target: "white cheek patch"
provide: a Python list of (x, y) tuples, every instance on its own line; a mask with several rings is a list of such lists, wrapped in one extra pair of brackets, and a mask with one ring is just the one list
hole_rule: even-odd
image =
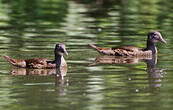
[(158, 40), (154, 39), (153, 38), (153, 42), (158, 42)]
[(56, 52), (60, 55), (63, 55), (63, 53), (61, 52)]

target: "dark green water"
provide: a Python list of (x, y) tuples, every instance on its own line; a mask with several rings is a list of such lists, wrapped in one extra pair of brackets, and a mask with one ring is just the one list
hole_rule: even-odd
[[(5, 110), (71, 110), (104, 110), (109, 109), (116, 110), (169, 110), (173, 108), (173, 44), (172, 46), (173, 40), (173, 4), (171, 0), (102, 0), (95, 1), (91, 0), (85, 0), (83, 3), (78, 0), (69, 1), (63, 0), (0, 0), (0, 54), (11, 56), (15, 58), (27, 59), (37, 57), (54, 58), (53, 51), (55, 43), (64, 42), (70, 55), (65, 58), (68, 64), (68, 72), (63, 82), (57, 81), (54, 76), (38, 75), (12, 75), (11, 72), (14, 68), (2, 58), (0, 58), (0, 109)], [(89, 43), (94, 43), (100, 46), (109, 47), (123, 45), (134, 45), (140, 47), (145, 47), (146, 33), (152, 30), (159, 30), (167, 41), (166, 45), (160, 43), (157, 45), (159, 53), (158, 54), (157, 63), (150, 69), (149, 63), (141, 61), (135, 64), (100, 64), (93, 66), (88, 66), (99, 54), (88, 46)], [(21, 70), (19, 74), (25, 74), (26, 70)]]

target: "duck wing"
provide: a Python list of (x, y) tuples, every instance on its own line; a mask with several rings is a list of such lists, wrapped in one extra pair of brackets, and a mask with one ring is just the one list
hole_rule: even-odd
[(45, 58), (39, 58), (27, 59), (23, 60), (25, 59), (15, 59), (8, 56), (4, 56), (2, 57), (8, 61), (8, 62), (14, 66), (24, 68), (33, 68), (37, 69), (46, 68), (55, 68), (56, 66), (53, 61), (51, 61)]
[(47, 67), (45, 67), (50, 69), (51, 68), (56, 68), (56, 65), (54, 61), (47, 61)]
[(137, 52), (141, 50), (140, 48), (133, 46), (123, 46), (119, 47), (114, 47), (112, 48), (113, 50), (120, 49), (132, 52)]
[(89, 44), (89, 46), (93, 48), (100, 53), (106, 55), (114, 55), (116, 53), (110, 48), (104, 48), (98, 47), (93, 44)]
[(39, 69), (43, 68), (47, 68), (47, 63), (48, 59), (44, 58), (32, 58), (34, 59), (29, 59), (25, 60), (26, 64), (26, 67), (31, 68), (35, 68)]
[(140, 52), (140, 49), (136, 47), (132, 46), (126, 46), (118, 47), (108, 48), (104, 48), (98, 47), (92, 44), (89, 44), (89, 46), (95, 49), (100, 53), (106, 55), (122, 56), (132, 56), (136, 55), (139, 50)]

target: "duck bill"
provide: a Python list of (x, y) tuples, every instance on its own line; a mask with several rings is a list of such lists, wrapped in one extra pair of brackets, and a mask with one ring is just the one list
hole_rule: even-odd
[(161, 42), (166, 44), (167, 43), (166, 40), (165, 40), (162, 38), (160, 38), (160, 40)]
[(68, 55), (68, 53), (66, 49), (65, 48), (64, 53), (67, 57)]

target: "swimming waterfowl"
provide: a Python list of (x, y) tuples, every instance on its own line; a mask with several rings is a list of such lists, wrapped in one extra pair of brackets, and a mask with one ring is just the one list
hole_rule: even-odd
[(67, 51), (66, 50), (65, 45), (62, 43), (58, 43), (60, 44), (56, 44), (54, 51), (55, 57), (56, 58), (52, 61), (45, 58), (41, 58), (25, 59), (14, 59), (8, 56), (3, 56), (6, 60), (14, 66), (24, 68), (31, 68), (35, 69), (48, 68), (57, 68), (55, 67), (59, 68), (61, 67), (65, 68), (66, 67), (67, 69), (67, 64), (63, 56), (64, 54), (68, 55)]
[(95, 49), (100, 53), (106, 55), (122, 56), (147, 56), (155, 54), (157, 54), (157, 49), (155, 45), (156, 42), (159, 42), (166, 43), (166, 42), (163, 38), (160, 32), (156, 31), (152, 31), (154, 32), (149, 32), (148, 35), (146, 48), (142, 49), (137, 47), (131, 46), (125, 46), (114, 48), (115, 47), (111, 48), (104, 48), (98, 47), (92, 44), (90, 44), (88, 45)]

